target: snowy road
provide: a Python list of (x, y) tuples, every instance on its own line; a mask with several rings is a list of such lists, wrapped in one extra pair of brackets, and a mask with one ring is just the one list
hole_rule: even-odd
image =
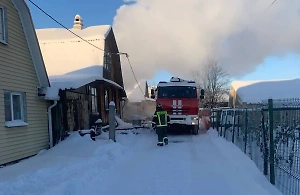
[[(51, 150), (41, 155), (20, 163), (16, 165), (0, 169), (0, 194), (91, 194), (142, 195), (186, 195), (202, 194), (209, 195), (227, 194), (234, 195), (265, 195), (270, 194), (275, 195), (280, 194), (264, 177), (252, 162), (237, 148), (232, 144), (218, 137), (214, 130), (209, 131), (208, 134), (195, 136), (189, 135), (169, 136), (170, 144), (162, 147), (156, 146), (156, 135), (148, 130), (140, 130), (138, 135), (130, 133), (117, 135), (117, 143), (108, 142), (103, 137), (94, 142), (85, 137), (83, 138), (73, 135), (67, 140)], [(74, 150), (74, 146), (78, 146), (78, 151)]]
[[(143, 140), (143, 149), (135, 154), (132, 159), (116, 167), (110, 174), (118, 177), (111, 177), (103, 183), (101, 191), (104, 194), (128, 194), (132, 195), (147, 194), (147, 195), (162, 194), (183, 195), (187, 194), (192, 195), (200, 194), (204, 191), (206, 195), (226, 194), (237, 195), (271, 194), (253, 181), (253, 178), (249, 177), (238, 170), (238, 167), (232, 166), (230, 161), (227, 160), (211, 139), (211, 137), (203, 135), (197, 137), (189, 135), (185, 136), (169, 136), (170, 144), (161, 148), (159, 147), (153, 147), (153, 139)], [(93, 186), (97, 183), (92, 183)]]

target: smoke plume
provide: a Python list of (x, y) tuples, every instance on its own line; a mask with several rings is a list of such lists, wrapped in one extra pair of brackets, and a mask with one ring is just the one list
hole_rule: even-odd
[[(151, 79), (157, 71), (164, 69), (172, 74), (186, 78), (191, 78), (191, 71), (200, 70), (207, 58), (214, 58), (219, 60), (231, 76), (241, 76), (255, 70), (256, 66), (268, 56), (280, 56), (290, 52), (300, 52), (300, 4), (300, 0), (277, 1), (267, 10), (266, 10), (273, 0), (149, 0), (138, 0), (130, 1), (126, 0), (131, 4), (125, 4), (118, 9), (114, 21), (113, 28), (118, 42), (119, 50), (128, 53), (135, 73), (138, 80)], [(126, 90), (132, 90), (136, 82), (126, 59), (122, 57), (122, 69)]]

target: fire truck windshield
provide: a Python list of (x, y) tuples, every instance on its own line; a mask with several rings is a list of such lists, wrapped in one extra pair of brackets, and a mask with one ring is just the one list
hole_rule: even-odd
[(166, 86), (162, 87), (158, 87), (157, 99), (158, 98), (197, 98), (197, 92), (196, 87), (186, 86)]

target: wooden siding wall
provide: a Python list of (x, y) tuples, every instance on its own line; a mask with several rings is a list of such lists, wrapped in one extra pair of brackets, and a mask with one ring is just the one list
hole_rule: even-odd
[(119, 103), (120, 99), (119, 95), (120, 97), (119, 89), (116, 88), (110, 85), (101, 85), (100, 89), (99, 90), (99, 96), (98, 101), (102, 109), (98, 111), (101, 113), (101, 119), (102, 119), (104, 124), (108, 124), (108, 117), (109, 111), (105, 109), (105, 89), (106, 87), (109, 91), (109, 97), (108, 104), (111, 101), (113, 101), (113, 89), (115, 92), (115, 102), (117, 111), (120, 115), (120, 108)]
[(69, 131), (75, 131), (89, 128), (89, 99), (87, 95), (69, 91), (67, 91), (66, 94), (66, 99), (65, 103), (67, 108), (67, 120)]
[[(80, 129), (88, 129), (92, 127), (97, 119), (102, 118), (104, 125), (108, 124), (108, 119), (109, 111), (105, 110), (105, 106), (104, 89), (106, 88), (110, 90), (109, 94), (112, 94), (113, 89), (115, 92), (115, 101), (117, 110), (117, 114), (119, 117), (121, 113), (120, 102), (121, 98), (120, 95), (122, 91), (118, 89), (111, 85), (108, 85), (104, 83), (95, 82), (77, 89), (74, 91), (60, 91), (60, 96), (61, 98), (58, 102), (57, 106), (52, 110), (53, 128), (53, 138), (55, 146), (60, 141), (66, 139), (66, 133), (64, 132), (76, 131)], [(93, 113), (92, 110), (91, 95), (89, 90), (89, 86), (96, 88), (97, 92), (97, 97), (98, 113)], [(113, 99), (112, 95), (109, 96), (109, 102)]]
[[(104, 125), (108, 124), (108, 120), (109, 110), (105, 110), (105, 89), (108, 89), (109, 102), (114, 100), (116, 107), (118, 117), (120, 114), (120, 103), (119, 103), (121, 99), (119, 89), (112, 85), (107, 84), (102, 82), (95, 82), (80, 88), (74, 91), (61, 91), (60, 94), (61, 99), (58, 104), (55, 108), (56, 116), (53, 117), (56, 121), (53, 126), (55, 131), (53, 134), (60, 136), (65, 136), (61, 132), (68, 131), (76, 131), (80, 129), (87, 129), (94, 125), (94, 122), (100, 117), (103, 121)], [(88, 86), (96, 88), (97, 92), (97, 97), (98, 113), (92, 113), (91, 105), (91, 95), (88, 90)], [(57, 140), (57, 137), (54, 137), (54, 140)]]
[[(111, 56), (112, 66), (111, 79), (121, 86), (123, 87), (123, 80), (121, 67), (120, 56), (118, 55), (113, 55)], [(105, 50), (106, 50), (113, 53), (117, 53), (119, 52), (116, 41), (114, 35), (113, 31), (110, 31), (105, 42)]]
[[(0, 1), (0, 6), (6, 7), (8, 19), (8, 45), (0, 44), (0, 124), (0, 164), (3, 164), (17, 160), (37, 154), (42, 149), (48, 148), (49, 144), (48, 129), (48, 122), (47, 113), (48, 103), (45, 101), (37, 99), (37, 88), (39, 85), (34, 67), (22, 27), (19, 16), (15, 8), (10, 1)], [(27, 118), (28, 126), (8, 128), (5, 126), (4, 101), (4, 89), (26, 92)]]

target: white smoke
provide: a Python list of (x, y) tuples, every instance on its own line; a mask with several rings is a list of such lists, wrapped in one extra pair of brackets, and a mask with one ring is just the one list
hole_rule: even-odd
[(136, 83), (133, 84), (133, 88), (130, 88), (132, 89), (126, 91), (128, 99), (132, 102), (138, 102), (144, 99), (144, 97), (146, 90), (146, 80), (142, 79), (140, 80), (139, 80), (138, 84)]
[[(300, 41), (299, 37), (300, 29), (300, 0), (277, 1), (266, 11), (267, 7), (274, 1), (272, 0), (161, 0), (135, 0), (129, 5), (124, 5), (119, 8), (115, 17), (113, 26), (120, 51), (128, 53), (138, 80), (153, 78), (157, 71), (164, 69), (174, 75), (189, 79), (192, 70), (199, 70), (208, 57), (218, 58), (232, 76), (241, 76), (255, 70), (256, 66), (263, 61), (265, 57), (272, 55), (279, 56), (287, 53), (300, 51)], [(125, 86), (128, 91), (133, 89), (135, 81), (127, 61), (123, 57), (122, 67)]]

